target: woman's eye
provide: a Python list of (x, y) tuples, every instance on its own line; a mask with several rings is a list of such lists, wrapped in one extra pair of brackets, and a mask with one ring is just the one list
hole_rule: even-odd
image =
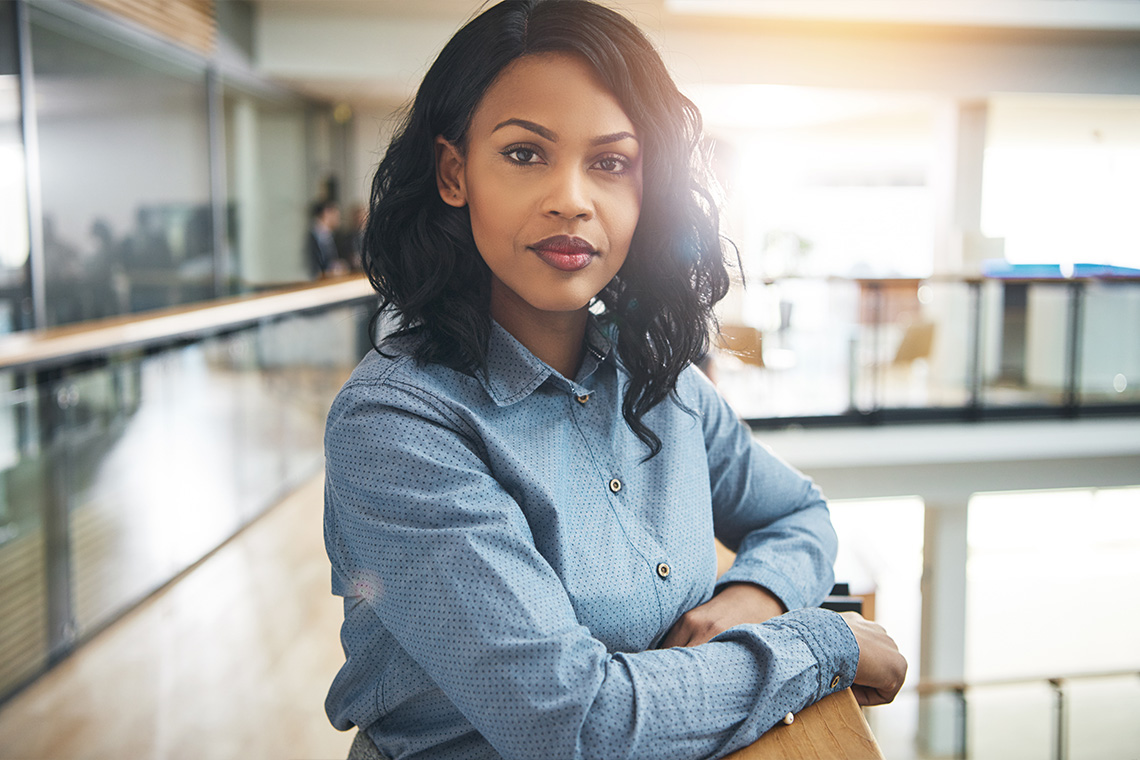
[(518, 164), (531, 164), (538, 163), (539, 156), (535, 150), (523, 147), (514, 147), (503, 151), (503, 155)]
[(628, 160), (619, 156), (607, 156), (596, 162), (595, 166), (605, 172), (613, 174), (619, 174), (623, 173), (629, 168), (630, 164)]

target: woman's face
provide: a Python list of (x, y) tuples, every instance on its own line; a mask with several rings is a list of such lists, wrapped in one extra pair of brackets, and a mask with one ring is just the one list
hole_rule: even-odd
[(492, 273), (492, 313), (501, 323), (508, 312), (515, 317), (539, 318), (552, 312), (581, 312), (615, 275), (626, 258), (640, 212), (642, 193), (641, 151), (635, 128), (617, 100), (585, 61), (571, 54), (545, 54), (523, 57), (505, 69), (488, 90), (473, 115), (463, 154), (441, 138), (437, 141), (440, 191), (444, 201), (456, 207), (468, 205), (475, 244)]

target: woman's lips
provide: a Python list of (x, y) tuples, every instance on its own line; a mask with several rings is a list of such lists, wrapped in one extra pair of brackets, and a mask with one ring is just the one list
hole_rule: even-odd
[(570, 236), (560, 235), (547, 238), (540, 241), (530, 247), (544, 262), (553, 267), (562, 271), (573, 272), (584, 268), (589, 265), (596, 252), (595, 248), (584, 239)]

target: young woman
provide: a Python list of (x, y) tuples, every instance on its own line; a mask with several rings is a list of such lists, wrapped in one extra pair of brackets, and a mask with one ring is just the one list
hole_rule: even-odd
[[(399, 327), (362, 362), (335, 401), (328, 420), (325, 534), (335, 593), (344, 597), (343, 665), (325, 705), (335, 727), (362, 729), (354, 752), (371, 743), (389, 758), (716, 758), (750, 743), (784, 716), (852, 683), (864, 704), (890, 701), (901, 685), (906, 665), (881, 627), (815, 607), (831, 587), (835, 540), (824, 501), (814, 485), (758, 445), (691, 362), (706, 349), (713, 308), (729, 285), (716, 212), (702, 175), (699, 113), (675, 88), (653, 47), (626, 18), (585, 0), (506, 0), (463, 27), (439, 54), (376, 174), (364, 244), (364, 267)], [(734, 567), (717, 579), (713, 535), (738, 552)]]

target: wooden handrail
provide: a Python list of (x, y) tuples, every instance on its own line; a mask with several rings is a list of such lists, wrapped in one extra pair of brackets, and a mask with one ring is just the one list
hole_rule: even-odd
[(753, 744), (727, 756), (726, 760), (817, 760), (824, 757), (830, 760), (883, 760), (884, 756), (851, 690), (847, 689), (830, 695), (800, 712), (789, 725), (778, 724), (764, 734)]
[[(817, 760), (824, 758), (831, 760), (883, 760), (883, 755), (852, 691), (848, 689), (830, 695), (806, 708), (796, 715), (790, 725), (779, 724), (768, 731), (752, 744), (728, 756), (725, 760)], [(718, 577), (730, 568), (736, 555), (719, 541), (714, 539), (714, 545), (717, 557)]]
[(118, 352), (211, 335), (300, 312), (366, 300), (376, 296), (367, 279), (357, 274), (265, 293), (245, 295), (135, 315), (128, 315), (49, 329), (27, 331), (0, 336), (0, 369), (44, 369), (61, 366)]

